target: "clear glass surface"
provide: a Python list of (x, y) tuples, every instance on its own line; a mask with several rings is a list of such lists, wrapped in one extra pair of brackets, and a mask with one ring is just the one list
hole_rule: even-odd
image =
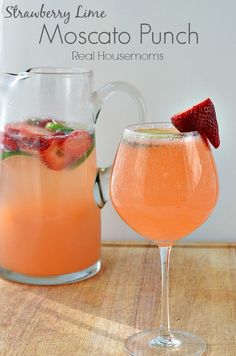
[(161, 317), (159, 329), (155, 330), (146, 330), (129, 337), (125, 343), (126, 351), (131, 355), (202, 355), (206, 349), (206, 343), (202, 338), (189, 332), (172, 330), (170, 325), (169, 308), (169, 268), (171, 248), (175, 241), (189, 234), (202, 224), (209, 216), (215, 206), (218, 195), (218, 181), (216, 169), (212, 153), (208, 144), (197, 132), (179, 133), (170, 123), (149, 123), (151, 124), (134, 125), (126, 128), (117, 153), (112, 172), (110, 187), (111, 199), (116, 210), (123, 220), (133, 229), (143, 236), (154, 241), (158, 245), (160, 253), (162, 278), (161, 289)]
[[(144, 121), (145, 109), (143, 98), (137, 89), (125, 82), (109, 82), (94, 92), (93, 87), (93, 72), (79, 68), (38, 67), (16, 74), (11, 73), (0, 74), (0, 229), (0, 276), (12, 280), (23, 283), (52, 285), (69, 283), (90, 277), (100, 270), (100, 210), (108, 199), (108, 179), (110, 168), (97, 169), (96, 159), (95, 126), (103, 104), (116, 92), (124, 92), (134, 100), (137, 106), (140, 122)], [(47, 124), (54, 126), (54, 130), (47, 129)], [(63, 126), (66, 131), (59, 131)]]

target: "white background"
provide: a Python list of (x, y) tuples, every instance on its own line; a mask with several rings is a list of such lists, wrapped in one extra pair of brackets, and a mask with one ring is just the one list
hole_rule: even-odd
[[(95, 73), (95, 88), (114, 80), (125, 80), (139, 88), (146, 100), (149, 110), (149, 121), (166, 121), (174, 113), (194, 104), (207, 97), (211, 97), (216, 107), (220, 129), (222, 143), (220, 148), (214, 152), (218, 168), (220, 181), (220, 196), (218, 204), (213, 214), (205, 224), (187, 238), (188, 241), (206, 241), (236, 242), (236, 138), (236, 43), (235, 39), (236, 29), (235, 15), (236, 11), (236, 2), (232, 0), (149, 0), (145, 1), (123, 0), (88, 0), (84, 1), (44, 0), (45, 6), (48, 10), (54, 8), (69, 11), (74, 14), (78, 5), (82, 4), (84, 8), (106, 10), (107, 18), (102, 20), (72, 18), (69, 24), (65, 25), (60, 20), (26, 19), (4, 19), (6, 6), (16, 4), (23, 10), (39, 10), (41, 1), (19, 0), (15, 2), (1, 0), (2, 11), (0, 22), (0, 70), (14, 72), (35, 66), (79, 66), (93, 69)], [(137, 112), (134, 104), (124, 95), (118, 95), (111, 99), (103, 109), (97, 128), (98, 163), (103, 166), (111, 163), (124, 126), (137, 121)], [(42, 26), (45, 22), (52, 30), (57, 22), (61, 24), (63, 31), (111, 31), (115, 25), (121, 31), (130, 31), (134, 39), (132, 45), (110, 45), (100, 46), (84, 45), (38, 44)], [(141, 47), (138, 43), (139, 25), (142, 21), (150, 23), (155, 31), (170, 31), (174, 32), (185, 31), (188, 23), (191, 23), (192, 30), (197, 31), (199, 35), (199, 45), (154, 45), (149, 42)], [(122, 62), (114, 61), (108, 62), (88, 61), (76, 62), (71, 59), (72, 50), (83, 52), (102, 50), (109, 52), (164, 52), (165, 61)], [(109, 202), (103, 210), (103, 239), (124, 239), (139, 238), (118, 217)]]

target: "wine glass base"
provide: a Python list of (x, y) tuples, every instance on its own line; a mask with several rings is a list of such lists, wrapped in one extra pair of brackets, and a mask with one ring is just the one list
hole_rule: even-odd
[(171, 331), (174, 338), (171, 342), (166, 344), (162, 342), (161, 338), (158, 337), (159, 331), (157, 330), (147, 330), (135, 334), (129, 337), (125, 342), (125, 349), (129, 355), (135, 356), (168, 355), (168, 356), (175, 355), (193, 356), (194, 355), (203, 355), (206, 350), (206, 344), (204, 340), (200, 337), (196, 335), (187, 332), (181, 331)]

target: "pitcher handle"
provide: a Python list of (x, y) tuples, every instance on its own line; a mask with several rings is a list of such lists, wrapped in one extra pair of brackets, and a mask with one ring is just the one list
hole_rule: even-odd
[[(94, 120), (95, 124), (96, 123), (103, 103), (112, 96), (115, 92), (123, 92), (129, 95), (136, 103), (138, 108), (139, 118), (139, 122), (144, 122), (146, 115), (146, 106), (143, 97), (139, 91), (135, 87), (128, 83), (120, 81), (112, 82), (105, 85), (93, 93)], [(95, 200), (99, 208), (102, 208), (109, 199), (109, 182), (111, 170), (111, 166), (104, 168), (98, 168), (97, 174), (94, 187), (94, 194)]]

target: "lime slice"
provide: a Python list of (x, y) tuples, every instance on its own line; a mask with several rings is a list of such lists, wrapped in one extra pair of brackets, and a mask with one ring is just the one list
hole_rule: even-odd
[(71, 128), (59, 123), (50, 122), (46, 124), (45, 128), (50, 131), (60, 133), (66, 133), (64, 134), (70, 133), (75, 130)]
[(147, 134), (152, 137), (155, 138), (179, 138), (180, 136), (180, 134), (175, 129), (173, 130), (172, 128), (168, 129), (169, 128), (164, 129), (148, 128), (139, 128), (135, 131), (138, 132), (142, 133)]
[(0, 159), (2, 159), (3, 160), (12, 156), (20, 155), (23, 156), (33, 156), (32, 154), (18, 150), (16, 151), (1, 151), (0, 154)]

